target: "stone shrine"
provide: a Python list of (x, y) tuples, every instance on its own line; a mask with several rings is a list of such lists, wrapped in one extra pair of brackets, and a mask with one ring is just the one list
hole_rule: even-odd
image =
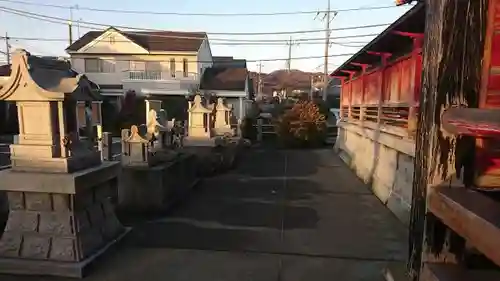
[[(68, 276), (81, 278), (87, 266), (125, 235), (127, 231), (118, 220), (109, 199), (117, 188), (121, 167), (119, 163), (111, 161), (102, 162), (99, 153), (94, 147), (92, 141), (84, 142), (79, 139), (76, 105), (79, 100), (89, 104), (98, 98), (98, 94), (94, 92), (85, 76), (76, 74), (67, 62), (33, 56), (24, 50), (17, 50), (13, 56), (11, 76), (6, 81), (0, 84), (0, 100), (16, 102), (18, 108), (19, 134), (17, 142), (11, 145), (12, 169), (0, 171), (0, 190), (7, 193), (9, 208), (9, 214), (4, 233), (0, 240), (0, 273)], [(88, 136), (92, 134), (92, 123), (89, 116), (86, 121), (85, 127), (89, 129)]]
[(133, 125), (130, 130), (126, 129), (122, 129), (122, 164), (129, 166), (152, 166), (151, 158), (150, 147), (152, 147), (153, 138), (153, 134), (148, 132), (148, 128), (143, 126), (141, 131), (137, 125)]
[(193, 102), (189, 102), (188, 113), (188, 137), (195, 138), (208, 138), (212, 137), (210, 127), (210, 118), (213, 111), (202, 104), (202, 99), (200, 95), (195, 95)]
[(232, 114), (232, 105), (226, 106), (224, 102), (223, 98), (218, 98), (217, 103), (215, 109), (215, 120), (214, 131), (216, 135), (227, 135), (231, 136), (231, 137), (235, 135), (235, 131), (231, 128), (230, 121)]
[(215, 146), (215, 139), (213, 133), (212, 126), (213, 122), (212, 118), (214, 106), (212, 105), (204, 106), (202, 103), (202, 98), (198, 93), (194, 98), (193, 102), (189, 102), (188, 111), (188, 135), (185, 139), (185, 145), (190, 146)]

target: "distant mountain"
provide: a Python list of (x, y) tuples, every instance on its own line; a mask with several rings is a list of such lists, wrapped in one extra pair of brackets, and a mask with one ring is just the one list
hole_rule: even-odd
[[(271, 95), (274, 90), (280, 90), (286, 88), (288, 88), (292, 90), (297, 89), (308, 91), (311, 87), (311, 78), (313, 78), (313, 86), (317, 86), (321, 84), (321, 80), (324, 74), (317, 72), (306, 72), (294, 69), (289, 71), (281, 69), (282, 70), (277, 70), (270, 73), (261, 73), (261, 77), (263, 85), (263, 93), (267, 95)], [(255, 90), (258, 88), (258, 78), (259, 74), (256, 72), (250, 72), (250, 77), (253, 78)]]

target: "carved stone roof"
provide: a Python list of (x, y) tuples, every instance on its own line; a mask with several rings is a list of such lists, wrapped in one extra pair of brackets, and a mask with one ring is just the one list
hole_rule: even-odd
[[(211, 113), (213, 109), (214, 108), (210, 109), (204, 106), (203, 107), (201, 96), (199, 95), (195, 95), (193, 102), (189, 102), (191, 106), (190, 107), (188, 110), (188, 112), (195, 113)], [(213, 106), (212, 104), (211, 106)]]
[(89, 101), (101, 99), (100, 95), (93, 90), (91, 82), (83, 75), (76, 73), (68, 62), (55, 59), (44, 58), (33, 56), (25, 50), (20, 49), (15, 52), (13, 56), (10, 76), (7, 80), (0, 82), (0, 100), (15, 101), (54, 101), (63, 100), (68, 98), (80, 101)]

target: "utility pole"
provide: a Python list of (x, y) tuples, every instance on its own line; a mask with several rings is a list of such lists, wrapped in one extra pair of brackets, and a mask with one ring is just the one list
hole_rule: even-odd
[(330, 0), (327, 0), (328, 4), (327, 6), (326, 19), (326, 28), (325, 33), (326, 31), (325, 38), (325, 50), (324, 67), (324, 71), (323, 92), (323, 101), (327, 101), (328, 83), (329, 76), (328, 71), (328, 67), (329, 47), (330, 41), (329, 43), (330, 33), (330, 4)]
[(262, 93), (262, 82), (261, 78), (262, 66), (263, 66), (261, 61), (259, 61), (258, 65), (259, 69), (258, 76), (258, 84), (257, 93), (260, 94)]
[(291, 35), (288, 43), (288, 54), (287, 69), (289, 73), (291, 69), (291, 64), (292, 48), (292, 38)]
[[(82, 20), (82, 18), (79, 18), (77, 21), (77, 35), (79, 39), (80, 37), (80, 23)], [(77, 11), (79, 10), (79, 6), (77, 5), (75, 5), (75, 7), (77, 10)]]
[(69, 31), (69, 44), (71, 45), (73, 42), (72, 25), (73, 19), (73, 7), (71, 6), (69, 7), (70, 13), (70, 19), (68, 23)]
[(6, 31), (5, 35), (6, 49), (6, 54), (5, 54), (6, 56), (7, 64), (10, 64), (10, 47), (8, 34)]
[[(323, 100), (326, 101), (327, 97), (329, 77), (328, 68), (328, 64), (330, 41), (330, 37), (331, 33), (330, 24), (333, 19), (337, 14), (337, 12), (333, 10), (333, 18), (331, 15), (332, 11), (331, 10), (330, 0), (327, 0), (327, 9), (322, 20), (324, 20), (326, 25), (325, 30), (325, 49), (324, 54), (325, 52), (324, 63), (323, 94)], [(320, 14), (318, 12), (317, 16)]]
[(291, 35), (290, 37), (286, 44), (288, 47), (288, 57), (286, 67), (286, 68), (289, 73), (291, 69), (292, 53), (292, 46), (297, 46), (300, 44), (298, 43), (293, 42)]
[(313, 91), (314, 79), (314, 75), (311, 75), (310, 80), (310, 96), (309, 98), (312, 102), (313, 98)]

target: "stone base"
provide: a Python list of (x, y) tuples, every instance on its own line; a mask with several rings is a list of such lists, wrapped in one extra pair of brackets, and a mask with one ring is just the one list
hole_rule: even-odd
[(93, 152), (83, 156), (76, 156), (68, 158), (51, 158), (33, 159), (11, 155), (11, 165), (13, 171), (26, 172), (38, 172), (61, 173), (71, 173), (91, 167), (98, 166), (101, 162), (101, 157), (100, 152)]
[(125, 228), (125, 230), (115, 239), (111, 241), (94, 254), (83, 260), (83, 261), (71, 263), (51, 261), (4, 258), (0, 258), (0, 272), (7, 274), (30, 275), (37, 275), (58, 276), (76, 278), (83, 278), (88, 274), (88, 270), (107, 252), (111, 250), (130, 232), (131, 228)]
[(236, 131), (229, 126), (228, 127), (214, 128), (213, 131), (216, 136), (222, 136), (227, 134), (231, 136), (234, 136)]
[(193, 156), (186, 154), (180, 154), (175, 160), (157, 165), (152, 167), (128, 166), (123, 167), (124, 171), (118, 193), (118, 206), (121, 212), (128, 213), (155, 213), (164, 211), (170, 208), (174, 202), (175, 202), (191, 189), (198, 181), (195, 160)]
[[(1, 190), (7, 191), (7, 197), (9, 208), (9, 212), (5, 230), (0, 240), (0, 272), (26, 274), (42, 274), (44, 264), (53, 268), (62, 267), (61, 271), (50, 272), (51, 275), (59, 275), (74, 274), (95, 256), (105, 251), (107, 247), (124, 234), (125, 229), (117, 218), (110, 200), (113, 196), (118, 184), (118, 177), (121, 170), (120, 162), (106, 162), (98, 166), (70, 174), (58, 174), (17, 172), (10, 170), (0, 171)], [(34, 268), (22, 267), (30, 265)]]
[(216, 145), (216, 138), (208, 138), (190, 137), (189, 136), (185, 138), (184, 141), (183, 145), (185, 146), (200, 147), (215, 147)]

